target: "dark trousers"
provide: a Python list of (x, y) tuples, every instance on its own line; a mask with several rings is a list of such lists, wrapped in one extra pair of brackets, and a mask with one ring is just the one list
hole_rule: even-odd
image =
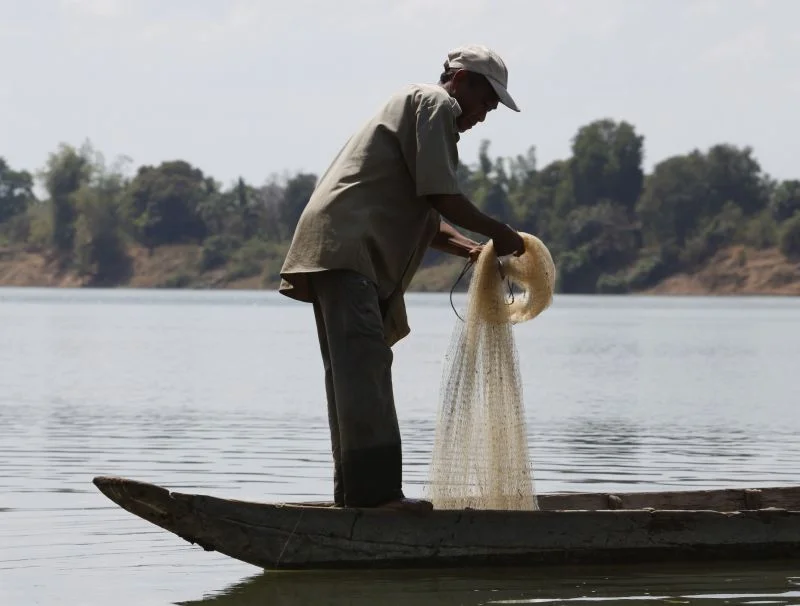
[(376, 286), (361, 274), (345, 270), (318, 272), (311, 275), (316, 323), (325, 373), (325, 381), (334, 465), (334, 499), (336, 506), (371, 507), (402, 497), (402, 463), (401, 442), (393, 395), (391, 369), (393, 354), (384, 337), (382, 315)]

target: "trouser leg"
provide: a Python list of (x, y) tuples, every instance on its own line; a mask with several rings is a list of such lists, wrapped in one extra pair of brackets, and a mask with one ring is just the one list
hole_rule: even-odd
[(349, 271), (330, 271), (312, 274), (312, 283), (324, 333), (319, 336), (327, 349), (330, 371), (326, 367), (326, 387), (330, 386), (328, 396), (332, 435), (338, 430), (339, 473), (345, 506), (369, 507), (402, 497), (402, 459), (400, 435), (393, 396), (391, 370), (393, 355), (385, 340), (377, 290), (374, 284), (358, 273)]
[(344, 507), (344, 488), (342, 480), (341, 461), (341, 454), (338, 418), (336, 408), (335, 392), (333, 384), (332, 369), (323, 314), (316, 299), (313, 304), (318, 336), (324, 369), (325, 385), (332, 452), (334, 463), (334, 505)]

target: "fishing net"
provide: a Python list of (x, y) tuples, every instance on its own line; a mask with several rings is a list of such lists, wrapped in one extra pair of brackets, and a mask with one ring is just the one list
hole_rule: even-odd
[[(527, 432), (517, 350), (512, 331), (512, 325), (534, 319), (551, 304), (555, 281), (555, 268), (549, 251), (537, 237), (522, 233), (526, 251), (518, 257), (508, 257), (501, 264), (490, 242), (485, 246), (475, 265), (469, 291), (465, 318), (458, 321), (452, 334), (442, 379), (434, 448), (427, 486), (427, 495), (437, 509), (478, 509), (537, 510), (527, 444)], [(506, 278), (522, 292), (518, 294), (506, 290), (500, 267)]]

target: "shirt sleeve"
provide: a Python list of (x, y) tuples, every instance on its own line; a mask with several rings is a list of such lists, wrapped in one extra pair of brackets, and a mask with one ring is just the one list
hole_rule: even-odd
[(454, 113), (451, 107), (437, 99), (423, 98), (416, 111), (416, 155), (415, 168), (417, 197), (436, 194), (455, 194), (460, 193), (457, 175), (458, 159), (457, 141), (458, 137)]

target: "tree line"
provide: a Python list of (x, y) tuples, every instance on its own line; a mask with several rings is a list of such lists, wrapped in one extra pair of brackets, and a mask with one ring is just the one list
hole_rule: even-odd
[[(739, 244), (758, 249), (778, 247), (788, 258), (800, 257), (800, 180), (775, 180), (763, 171), (751, 148), (720, 144), (662, 160), (646, 175), (643, 169), (644, 139), (630, 123), (605, 119), (582, 126), (572, 139), (571, 156), (539, 168), (533, 147), (517, 157), (491, 157), (489, 141), (482, 142), (476, 163), (458, 166), (463, 191), (485, 212), (545, 241), (558, 266), (558, 291), (568, 293), (624, 293), (645, 289), (677, 271), (691, 271), (724, 247)], [(225, 281), (259, 275), (265, 285), (274, 284), (298, 218), (316, 185), (317, 175), (304, 172), (272, 177), (259, 186), (241, 180), (225, 186), (183, 159), (142, 166), (131, 173), (125, 157), (110, 164), (87, 142), (79, 147), (62, 144), (36, 174), (14, 169), (0, 156), (0, 245), (45, 253), (60, 269), (78, 272), (89, 286), (123, 285), (132, 275), (130, 248), (137, 245), (151, 251), (164, 245), (193, 243), (200, 247), (197, 272), (223, 271)], [(431, 250), (424, 264), (441, 263), (442, 255)], [(42, 200), (33, 195), (36, 178), (47, 194)]]

